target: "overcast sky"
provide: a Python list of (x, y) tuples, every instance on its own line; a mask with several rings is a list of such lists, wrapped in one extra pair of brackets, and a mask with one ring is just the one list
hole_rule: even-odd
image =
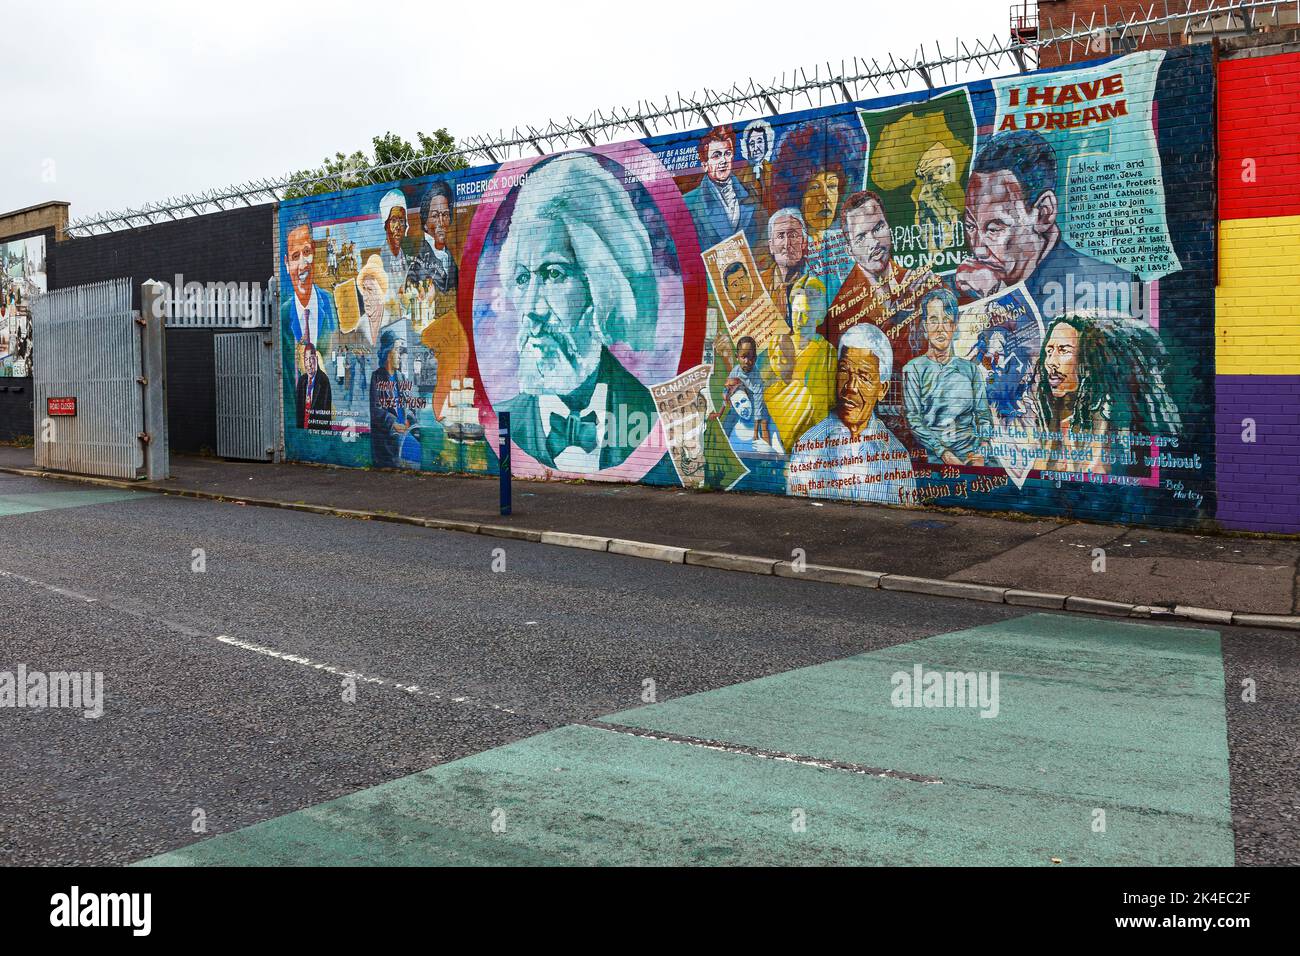
[(764, 82), (797, 69), (864, 56), (910, 55), (922, 41), (932, 53), (936, 42), (1006, 36), (1009, 0), (828, 0), (808, 4), (759, 0), (728, 4), (675, 0), (540, 3), (509, 0), (483, 3), (389, 0), (366, 2), (235, 0), (202, 5), (123, 1), (115, 4), (44, 1), (5, 4), (0, 11), (5, 124), (0, 155), (0, 212), (56, 198), (72, 202), (72, 218), (317, 165), (326, 154), (370, 147), (371, 136), (391, 130), (407, 137), (443, 126), (460, 138), (621, 105), (751, 78)]

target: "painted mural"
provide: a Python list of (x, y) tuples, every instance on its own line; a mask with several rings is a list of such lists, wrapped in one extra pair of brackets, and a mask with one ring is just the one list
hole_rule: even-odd
[(1179, 75), (1210, 69), (1199, 55), (1155, 51), (1066, 71), (1034, 74), (553, 155), (284, 203), (280, 225), (286, 447), (289, 458), (368, 467), (493, 473), (498, 414), (511, 413), (515, 474), (704, 487), (900, 505), (942, 504), (1190, 525), (1211, 514), (1212, 397), (1194, 355), (1213, 355), (1212, 304), (1203, 236), (1185, 241), (1167, 198), (1213, 174), (1172, 149), (1160, 119), (1211, 106), (1209, 85), (1190, 91)]
[(32, 352), (32, 334), (30, 316), (30, 303), (32, 298), (47, 291), (46, 280), (45, 240), (43, 236), (0, 242), (0, 377), (23, 377), (31, 374)]

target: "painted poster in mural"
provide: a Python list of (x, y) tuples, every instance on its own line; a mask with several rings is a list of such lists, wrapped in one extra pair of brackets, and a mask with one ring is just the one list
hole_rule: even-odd
[(743, 233), (737, 233), (702, 253), (715, 297), (733, 341), (738, 342), (747, 337), (761, 343), (769, 342), (774, 335), (787, 330), (785, 319), (778, 311), (767, 291), (758, 280), (758, 268)]
[[(1165, 219), (1164, 184), (1153, 126), (1153, 97), (1163, 52), (1129, 56), (1098, 67), (993, 82), (997, 103), (993, 135), (980, 143), (967, 191), (968, 242), (973, 254), (957, 271), (957, 284), (963, 295), (981, 300), (961, 308), (985, 309), (990, 301), (1000, 304), (1012, 288), (1040, 318), (1020, 330), (1038, 339), (1030, 390), (1020, 393), (1025, 377), (989, 381), (990, 400), (1005, 422), (1013, 402), (1003, 385), (1015, 384), (1017, 414), (997, 457), (1019, 489), (1033, 470), (1053, 482), (1142, 483), (1159, 489), (1158, 456), (1141, 454), (1179, 441), (1181, 417), (1166, 381), (1171, 359), (1159, 332), (1159, 282), (1151, 281), (1179, 270)], [(987, 333), (1016, 367), (1033, 353), (1034, 339), (996, 335), (996, 321)]]
[[(1052, 514), (1139, 515), (1192, 524), (1214, 506), (1203, 492), (1214, 406), (1195, 356), (1212, 352), (1210, 252), (1198, 223), (1164, 197), (1213, 175), (1193, 137), (1211, 134), (1184, 124), (1174, 145), (1159, 130), (1161, 96), (1185, 116), (1206, 104), (1205, 86), (1181, 79), (1210, 67), (1202, 53), (1128, 56), (1080, 69), (1036, 74), (568, 152), (284, 203), (280, 211), (286, 434), (289, 457), (375, 467), (493, 473), (498, 414), (510, 411), (517, 475), (627, 481), (912, 506), (935, 504)], [(1161, 301), (1180, 303), (1176, 321), (1161, 315)]]
[(997, 104), (994, 126), (998, 133), (1037, 134), (1055, 155), (1055, 193), (1070, 215), (1059, 218), (1063, 244), (1116, 268), (1096, 272), (1101, 280), (1157, 279), (1181, 268), (1168, 233), (1161, 163), (1152, 122), (1156, 79), (1166, 52), (1158, 50), (1132, 54), (1099, 66), (1062, 73), (993, 81)]
[(32, 354), (32, 334), (30, 318), (31, 298), (46, 291), (45, 240), (43, 236), (29, 238), (0, 243), (0, 375), (8, 377), (23, 377), (31, 374)]
[(705, 443), (707, 426), (715, 411), (709, 395), (708, 383), (712, 370), (712, 365), (701, 364), (669, 381), (653, 386), (651, 390), (660, 416), (667, 445), (678, 476), (684, 487), (698, 487), (704, 484), (705, 477)]
[(976, 135), (976, 124), (968, 89), (960, 88), (927, 101), (877, 110), (858, 110), (868, 142), (865, 187), (881, 198), (884, 213), (892, 228), (894, 257), (905, 268), (928, 268), (938, 273), (951, 273), (965, 257), (967, 251), (964, 234), (964, 197)]
[[(1019, 489), (1039, 462), (1036, 451), (1038, 363), (1043, 337), (1042, 319), (1022, 284), (961, 307), (953, 336), (950, 365), (963, 371), (970, 383), (971, 407), (955, 414), (950, 406), (953, 395), (967, 396), (966, 388), (943, 387), (918, 360), (906, 370), (909, 418), (918, 422), (913, 433), (923, 436), (932, 464), (944, 461), (942, 452), (946, 447), (970, 448), (981, 464), (1002, 468)], [(935, 328), (935, 323), (927, 322), (928, 332)]]

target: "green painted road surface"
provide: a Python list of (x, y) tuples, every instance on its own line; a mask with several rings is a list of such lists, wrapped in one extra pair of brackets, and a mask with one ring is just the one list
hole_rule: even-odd
[(78, 507), (118, 501), (137, 496), (138, 492), (111, 489), (101, 490), (74, 490), (51, 492), (6, 494), (0, 494), (0, 517), (33, 513), (51, 510)]
[[(1090, 865), (1231, 865), (1234, 859), (1222, 658), (1217, 632), (1035, 614), (1000, 623), (930, 638), (608, 716), (601, 725), (560, 728), (144, 861), (145, 865), (546, 865), (857, 864)], [(904, 708), (891, 706), (894, 673), (924, 670), (999, 672), (998, 716), (983, 719), (978, 708)], [(689, 740), (648, 737), (646, 731)]]

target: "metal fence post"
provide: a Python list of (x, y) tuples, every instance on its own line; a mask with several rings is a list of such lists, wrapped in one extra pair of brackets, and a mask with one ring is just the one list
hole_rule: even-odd
[(142, 437), (144, 445), (145, 478), (151, 482), (169, 477), (169, 453), (166, 383), (165, 318), (165, 287), (155, 280), (148, 280), (141, 287), (141, 312), (138, 317), (141, 333), (141, 386), (143, 390), (144, 430)]
[(273, 275), (268, 281), (266, 290), (259, 305), (267, 319), (263, 324), (269, 328), (270, 350), (269, 400), (271, 412), (270, 433), (274, 443), (272, 462), (277, 463), (283, 461), (285, 448), (282, 367), (282, 333), (280, 313), (280, 292), (277, 278)]

